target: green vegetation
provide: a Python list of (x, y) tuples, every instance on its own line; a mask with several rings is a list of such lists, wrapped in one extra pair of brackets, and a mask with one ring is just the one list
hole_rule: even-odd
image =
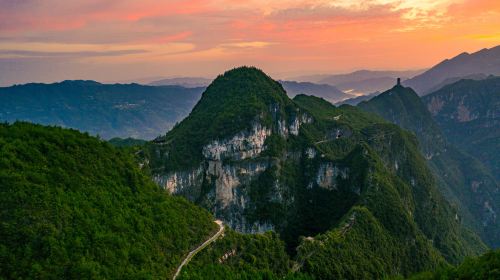
[(63, 127), (74, 128), (107, 139), (115, 137), (132, 137), (144, 139), (153, 139), (173, 127), (175, 123), (187, 116), (201, 95), (203, 88), (185, 88), (177, 86), (147, 86), (136, 84), (102, 84), (92, 81), (64, 81), (59, 83), (49, 84), (41, 84), (35, 83), (5, 87), (0, 87), (0, 121), (14, 122), (20, 120), (46, 125), (55, 125)]
[(109, 140), (108, 141), (110, 144), (116, 147), (131, 147), (142, 146), (146, 144), (147, 142), (146, 140), (131, 138), (120, 138), (116, 137)]
[(433, 272), (424, 272), (408, 278), (412, 280), (450, 280), (454, 279), (481, 280), (491, 280), (500, 279), (500, 250), (490, 251), (479, 257), (473, 258), (468, 258), (457, 267), (449, 266)]
[(446, 86), (428, 95), (421, 98), (432, 113), (436, 121), (442, 129), (444, 134), (449, 141), (455, 145), (478, 159), (488, 167), (497, 180), (500, 180), (500, 158), (499, 154), (500, 148), (500, 129), (498, 129), (500, 118), (498, 112), (500, 101), (500, 77), (495, 77), (491, 76), (483, 80), (461, 80), (457, 82)]
[(270, 232), (262, 234), (241, 234), (226, 228), (225, 236), (217, 241), (194, 258), (182, 273), (180, 279), (281, 279), (289, 273), (291, 263), (289, 257), (286, 253), (283, 241), (279, 238), (277, 234)]
[(182, 198), (169, 196), (141, 173), (131, 156), (124, 151), (116, 149), (106, 142), (72, 130), (21, 123), (10, 124), (0, 124), (0, 279), (162, 279), (171, 277), (177, 266), (188, 251), (206, 239), (216, 228), (211, 215)]
[[(190, 115), (177, 125), (164, 137), (163, 141), (169, 144), (165, 150), (161, 150), (161, 154), (168, 154), (168, 162), (159, 162), (151, 164), (155, 166), (164, 165), (166, 170), (179, 170), (195, 166), (202, 161), (202, 147), (213, 140), (226, 138), (251, 127), (253, 122), (260, 122), (264, 125), (269, 125), (272, 120), (272, 115), (268, 112), (272, 103), (277, 102), (283, 105), (278, 109), (287, 111), (291, 109), (292, 102), (287, 96), (281, 85), (255, 68), (243, 67), (228, 71), (223, 75), (216, 78), (203, 94), (201, 99), (195, 107)], [(260, 112), (267, 112), (269, 113), (259, 116)]]
[[(448, 142), (422, 101), (412, 89), (399, 86), (395, 87), (367, 101), (360, 103), (359, 107), (367, 111), (375, 113), (394, 123), (415, 133), (419, 141), (419, 149), (428, 159), (427, 163), (437, 179), (436, 183), (439, 189), (446, 197), (449, 202), (454, 205), (458, 212), (457, 218), (461, 219), (468, 227), (474, 229), (491, 246), (496, 247), (500, 246), (500, 225), (495, 219), (495, 213), (499, 211), (500, 200), (499, 185), (485, 167), (476, 159), (460, 151)], [(442, 101), (432, 101), (437, 104)], [(465, 129), (459, 131), (471, 131)]]
[[(209, 275), (239, 279), (308, 276), (320, 279), (343, 278), (380, 278), (395, 275), (408, 276), (422, 270), (433, 270), (451, 263), (459, 263), (467, 256), (480, 254), (488, 249), (475, 234), (465, 229), (460, 220), (455, 218), (458, 211), (447, 202), (437, 188), (437, 183), (419, 150), (418, 141), (415, 135), (358, 108), (347, 105), (336, 107), (320, 98), (300, 95), (292, 100), (288, 99), (279, 85), (257, 69), (244, 67), (229, 71), (217, 78), (207, 90), (189, 117), (160, 139), (149, 145), (150, 167), (154, 176), (168, 176), (174, 172), (186, 183), (181, 185), (179, 193), (210, 210), (229, 225), (245, 232), (264, 231), (272, 228), (283, 242), (274, 237), (248, 236), (242, 240), (230, 235), (223, 247), (224, 239), (217, 242), (204, 253), (196, 257), (186, 270), (186, 276), (194, 279)], [(273, 134), (265, 139), (265, 150), (258, 155), (240, 160), (237, 156), (228, 156), (220, 160), (206, 159), (202, 153), (203, 146), (215, 140), (228, 140), (246, 130), (256, 123), (270, 130)], [(217, 261), (234, 248), (233, 242), (249, 249), (250, 256), (238, 255), (233, 263), (223, 264)], [(277, 270), (274, 264), (287, 262), (281, 256), (283, 251), (289, 254), (292, 276), (285, 270)], [(259, 248), (268, 247), (269, 260), (254, 251), (249, 244)], [(299, 134), (283, 132), (301, 119)], [(194, 168), (202, 174), (195, 180), (181, 171), (190, 171)], [(233, 149), (221, 145), (219, 149)], [(261, 247), (259, 241), (269, 245)], [(238, 148), (245, 151), (247, 145)]]

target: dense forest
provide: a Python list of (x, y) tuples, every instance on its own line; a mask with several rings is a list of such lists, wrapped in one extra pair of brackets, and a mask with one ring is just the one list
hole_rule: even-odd
[(123, 150), (115, 149), (109, 144), (88, 135), (72, 130), (21, 123), (9, 124), (0, 124), (0, 278), (5, 279), (163, 279), (172, 274), (185, 254), (217, 229), (209, 213), (179, 197), (172, 197), (156, 186), (152, 181), (142, 174), (131, 156)]

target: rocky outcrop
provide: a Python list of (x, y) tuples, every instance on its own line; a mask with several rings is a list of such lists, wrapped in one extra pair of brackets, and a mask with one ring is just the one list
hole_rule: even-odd
[(208, 160), (220, 160), (229, 158), (235, 160), (241, 160), (258, 156), (264, 149), (264, 143), (267, 137), (271, 135), (271, 130), (262, 126), (260, 123), (255, 123), (249, 131), (242, 131), (229, 139), (223, 140), (216, 140), (203, 147), (203, 156)]
[(344, 179), (344, 180), (348, 178), (348, 174), (349, 170), (348, 168), (341, 168), (337, 166), (332, 163), (323, 163), (319, 166), (315, 181), (319, 187), (331, 190), (338, 190), (338, 178)]

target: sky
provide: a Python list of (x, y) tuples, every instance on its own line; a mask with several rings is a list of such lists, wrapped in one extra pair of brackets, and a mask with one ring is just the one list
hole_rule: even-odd
[(500, 0), (320, 0), (316, 1), (304, 0), (115, 0), (102, 1), (92, 0), (0, 0), (0, 82), (1, 86), (30, 82), (51, 82), (69, 79), (91, 79), (101, 81), (127, 81), (145, 78), (190, 76), (213, 77), (231, 68), (243, 65), (257, 66), (277, 79), (306, 74), (347, 72), (358, 69), (389, 70), (423, 69), (463, 52), (471, 52), (500, 45)]

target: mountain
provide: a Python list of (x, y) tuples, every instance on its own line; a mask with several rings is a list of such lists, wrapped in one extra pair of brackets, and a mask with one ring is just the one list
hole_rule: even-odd
[(287, 93), (291, 98), (299, 94), (311, 95), (323, 98), (333, 103), (352, 97), (352, 95), (347, 94), (333, 86), (325, 84), (318, 84), (307, 82), (283, 81), (279, 81)]
[(438, 85), (442, 84), (446, 79), (467, 77), (471, 75), (500, 75), (500, 46), (497, 46), (490, 49), (483, 49), (477, 52), (470, 54), (465, 52), (453, 58), (444, 60), (423, 73), (408, 80), (404, 81), (404, 85), (412, 88), (420, 95), (425, 95), (436, 89)]
[(490, 77), (490, 78), (478, 81), (472, 80), (462, 80), (450, 85), (446, 86), (441, 89), (422, 98), (422, 99), (438, 124), (442, 127), (444, 135), (454, 144), (458, 147), (482, 161), (496, 175), (496, 179), (500, 181), (500, 77)]
[(335, 86), (344, 91), (349, 93), (360, 94), (366, 94), (372, 92), (381, 91), (388, 88), (393, 84), (394, 78), (392, 77), (379, 77), (375, 78), (366, 79), (358, 81), (341, 83), (340, 83)]
[(359, 104), (360, 102), (368, 100), (380, 94), (380, 92), (375, 92), (370, 94), (357, 96), (352, 98), (346, 99), (342, 101), (333, 104), (337, 106), (338, 106), (346, 104), (347, 105), (355, 106)]
[(482, 80), (486, 79), (491, 76), (484, 75), (486, 74), (478, 73), (480, 74), (472, 74), (461, 77), (454, 77), (445, 79), (445, 80), (432, 88), (429, 89), (428, 92), (431, 93), (436, 91), (442, 88), (447, 85), (452, 84), (464, 79), (471, 80)]
[(354, 72), (345, 74), (309, 76), (302, 77), (298, 77), (297, 80), (302, 81), (308, 81), (312, 82), (332, 85), (347, 93), (360, 94), (366, 94), (384, 90), (391, 86), (392, 86), (394, 79), (398, 77), (404, 79), (415, 76), (423, 71), (421, 70), (397, 71), (383, 71), (359, 70)]
[(495, 251), (491, 251), (479, 257), (468, 259), (456, 267), (451, 266), (437, 271), (420, 273), (409, 278), (414, 280), (435, 279), (447, 280), (458, 279), (475, 279), (479, 280), (484, 279), (496, 279), (500, 278), (500, 272), (498, 268), (500, 267), (500, 249)]
[(180, 77), (176, 78), (167, 78), (154, 81), (150, 82), (149, 85), (156, 86), (160, 86), (173, 85), (180, 86), (188, 88), (192, 88), (205, 87), (209, 85), (212, 80), (210, 79), (198, 77)]
[(92, 81), (65, 81), (60, 83), (48, 84), (29, 84), (0, 88), (0, 121), (13, 122), (17, 120), (21, 120), (48, 125), (55, 125), (77, 129), (88, 132), (93, 135), (99, 135), (107, 139), (115, 137), (131, 137), (145, 139), (152, 139), (170, 128), (188, 114), (194, 105), (199, 99), (203, 90), (202, 88), (194, 88), (190, 89), (177, 86), (161, 86), (157, 87), (134, 84), (102, 84)]
[(400, 85), (396, 85), (391, 89), (367, 101), (361, 102), (358, 106), (364, 110), (375, 113), (392, 122), (415, 133), (419, 141), (419, 148), (424, 155), (430, 168), (438, 180), (437, 185), (451, 203), (457, 206), (459, 213), (456, 218), (464, 219), (464, 223), (478, 232), (490, 246), (500, 247), (500, 222), (497, 217), (500, 203), (500, 186), (480, 161), (462, 152), (447, 141), (440, 128), (418, 95), (410, 88), (406, 88)]
[[(242, 67), (231, 70), (216, 78), (207, 88), (189, 116), (165, 135), (157, 138), (144, 148), (144, 165), (158, 184), (170, 192), (185, 197), (209, 210), (238, 233), (262, 233), (270, 230), (275, 231), (284, 242), (294, 264), (292, 270), (320, 279), (337, 278), (379, 278), (391, 275), (408, 275), (423, 270), (431, 270), (449, 262), (457, 263), (467, 256), (483, 252), (486, 248), (479, 238), (463, 226), (455, 208), (448, 203), (438, 190), (436, 181), (418, 150), (417, 141), (412, 134), (371, 114), (351, 106), (336, 107), (319, 97), (300, 95), (291, 100), (281, 85), (256, 68)], [(226, 259), (242, 251), (237, 247), (225, 246), (213, 252), (210, 265), (197, 265), (198, 269), (220, 269)], [(240, 262), (259, 262), (258, 258), (249, 258)]]
[(0, 224), (0, 278), (7, 279), (149, 279), (170, 278), (188, 251), (202, 242), (217, 229), (212, 216), (206, 211), (181, 198), (168, 195), (143, 174), (131, 156), (98, 139), (76, 131), (17, 122), (13, 124), (0, 124)]

